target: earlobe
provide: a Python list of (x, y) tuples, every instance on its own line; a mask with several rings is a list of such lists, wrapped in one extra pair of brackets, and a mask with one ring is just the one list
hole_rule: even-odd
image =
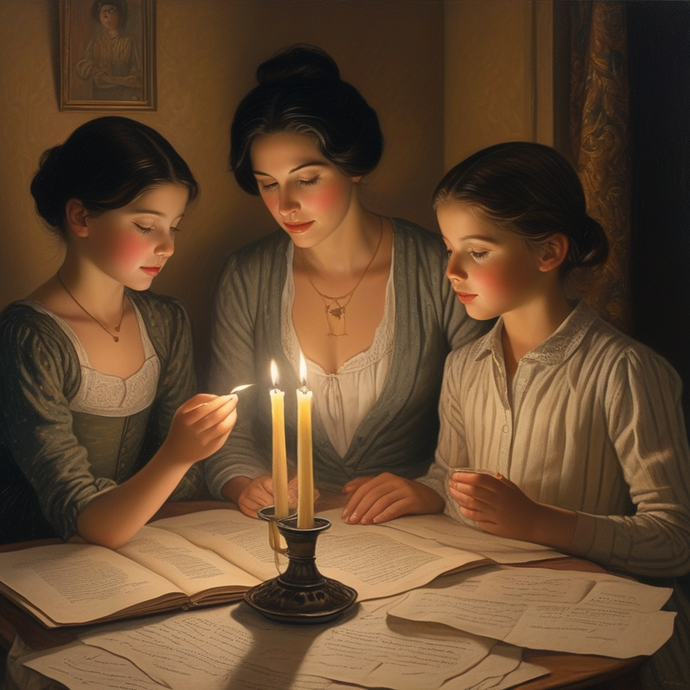
[(560, 267), (565, 260), (567, 256), (569, 248), (569, 240), (565, 234), (557, 233), (548, 238), (542, 247), (542, 253), (540, 257), (540, 263), (539, 270), (543, 272), (549, 272)]
[(65, 213), (67, 228), (79, 237), (87, 237), (89, 233), (87, 222), (88, 214), (82, 202), (77, 199), (70, 199), (66, 202)]

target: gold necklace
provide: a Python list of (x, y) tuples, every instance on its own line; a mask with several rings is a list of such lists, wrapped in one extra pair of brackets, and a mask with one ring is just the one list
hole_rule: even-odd
[(383, 219), (380, 215), (380, 234), (376, 248), (372, 256), (367, 265), (352, 289), (342, 295), (337, 297), (327, 295), (318, 290), (313, 281), (308, 267), (302, 254), (302, 263), (310, 284), (324, 302), (325, 315), (329, 330), (325, 335), (331, 337), (347, 336), (346, 315), (346, 309), (350, 302), (355, 291), (362, 281), (372, 264), (377, 254), (382, 242), (383, 232)]
[[(114, 342), (119, 342), (119, 336), (113, 334), (97, 319), (89, 312), (86, 310), (65, 285), (58, 270), (57, 274), (57, 278), (64, 289), (70, 297), (84, 313), (94, 321), (109, 335), (113, 338)], [(118, 334), (120, 331), (121, 325), (123, 320), (125, 308), (125, 295), (123, 290), (122, 308), (119, 323), (113, 328)]]

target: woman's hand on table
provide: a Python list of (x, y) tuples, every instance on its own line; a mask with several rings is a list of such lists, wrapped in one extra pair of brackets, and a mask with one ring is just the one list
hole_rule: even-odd
[(265, 474), (252, 479), (244, 476), (235, 477), (227, 482), (223, 487), (222, 494), (236, 505), (242, 513), (250, 517), (256, 518), (258, 509), (274, 504), (272, 476)]
[(476, 472), (466, 470), (451, 474), (449, 482), (449, 493), (458, 504), (461, 514), (465, 517), (477, 523), (478, 527), (489, 533), (504, 537), (537, 543), (566, 551), (571, 542), (577, 519), (575, 512), (540, 503), (531, 499), (516, 485), (502, 475)]
[[(288, 486), (288, 505), (290, 509), (296, 509), (298, 504), (298, 495), (299, 493), (298, 480), (296, 476), (289, 481)], [(320, 496), (320, 493), (318, 489), (314, 488), (314, 501), (316, 502)]]
[(445, 502), (436, 492), (421, 483), (403, 478), (390, 473), (383, 473), (373, 477), (359, 477), (345, 484), (342, 492), (351, 495), (342, 513), (342, 519), (351, 524), (376, 524), (409, 514), (424, 514), (442, 512)]

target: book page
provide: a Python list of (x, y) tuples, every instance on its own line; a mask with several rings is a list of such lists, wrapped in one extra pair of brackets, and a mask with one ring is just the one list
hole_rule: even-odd
[[(316, 566), (323, 575), (337, 580), (357, 590), (360, 601), (393, 595), (427, 583), (439, 575), (458, 569), (478, 565), (486, 561), (482, 557), (384, 526), (349, 525), (339, 520), (340, 509), (322, 514), (331, 520), (331, 527), (320, 534), (316, 544)], [(163, 529), (168, 529), (183, 536), (192, 543), (214, 551), (224, 558), (262, 580), (277, 577), (273, 554), (268, 543), (268, 524), (242, 515), (235, 511), (212, 510), (155, 521), (153, 526)]]
[(151, 528), (170, 531), (181, 536), (194, 545), (210, 550), (261, 581), (277, 577), (273, 552), (270, 547), (268, 539), (268, 522), (246, 516), (238, 511), (221, 509), (217, 509), (160, 519), (149, 524)]
[(642, 584), (605, 573), (579, 573), (533, 568), (496, 568), (444, 578), (429, 587), (412, 592), (389, 610), (389, 615), (416, 621), (432, 621), (528, 648), (623, 658), (652, 654), (669, 639), (673, 631), (674, 613), (658, 610), (669, 597), (672, 590)]
[(457, 521), (445, 515), (408, 515), (386, 523), (386, 526), (437, 541), (445, 545), (472, 552), (501, 564), (513, 564), (564, 557), (565, 555), (542, 545), (496, 536)]
[(35, 615), (43, 611), (42, 622), (49, 627), (79, 624), (99, 620), (149, 601), (186, 601), (186, 597), (170, 582), (109, 549), (93, 545), (68, 543), (43, 546), (0, 553), (1, 590), (13, 600), (12, 592), (17, 593), (24, 602), (30, 602), (34, 606), (28, 607)]
[(182, 537), (169, 531), (145, 526), (123, 546), (116, 551), (121, 554), (166, 578), (187, 594), (193, 601), (199, 593), (207, 592), (207, 597), (210, 591), (228, 592), (234, 590), (240, 592), (260, 583), (259, 580), (230, 563), (213, 552), (193, 545)]

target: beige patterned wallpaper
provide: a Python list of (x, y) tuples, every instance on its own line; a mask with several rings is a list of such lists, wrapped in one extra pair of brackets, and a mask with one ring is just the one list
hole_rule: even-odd
[[(356, 85), (379, 113), (386, 140), (385, 159), (366, 184), (366, 204), (376, 211), (406, 218), (436, 228), (428, 199), (452, 157), (508, 137), (530, 138), (532, 130), (532, 29), (535, 6), (545, 6), (541, 0), (319, 0), (157, 0), (158, 110), (131, 115), (160, 130), (186, 158), (200, 182), (203, 193), (185, 220), (175, 256), (153, 288), (182, 298), (192, 313), (198, 346), (206, 339), (213, 283), (225, 254), (274, 228), (271, 219), (258, 200), (241, 191), (227, 171), (228, 129), (233, 110), (244, 93), (253, 86), (255, 65), (280, 48), (296, 42), (316, 43), (336, 58), (344, 78)], [(62, 141), (75, 127), (99, 113), (60, 112), (58, 105), (58, 0), (0, 0), (0, 207), (4, 215), (0, 228), (0, 308), (23, 296), (54, 273), (61, 261), (61, 248), (44, 229), (34, 211), (28, 184), (43, 150)], [(453, 57), (452, 69), (443, 70), (447, 55)], [(450, 77), (455, 85), (444, 98)]]

